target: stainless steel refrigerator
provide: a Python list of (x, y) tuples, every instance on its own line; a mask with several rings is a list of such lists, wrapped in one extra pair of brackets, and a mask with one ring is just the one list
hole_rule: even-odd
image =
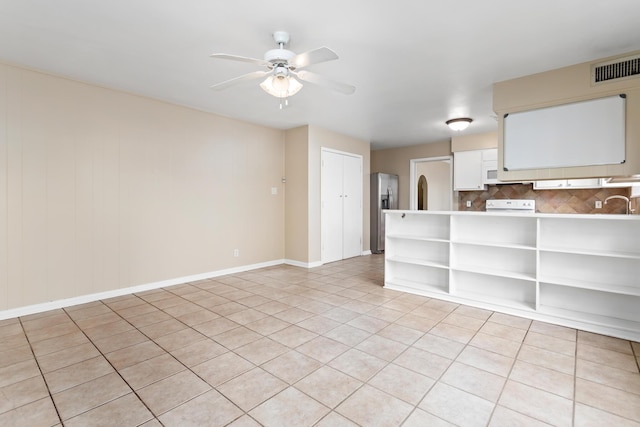
[(397, 198), (398, 190), (398, 176), (384, 173), (372, 173), (370, 179), (371, 198), (370, 223), (370, 231), (371, 253), (380, 253), (384, 252), (385, 246), (385, 232), (384, 215), (382, 210), (387, 209), (398, 209), (398, 202)]

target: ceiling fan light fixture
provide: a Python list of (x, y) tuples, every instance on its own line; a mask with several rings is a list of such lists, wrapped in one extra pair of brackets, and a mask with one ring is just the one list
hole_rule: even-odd
[(473, 120), (470, 118), (454, 118), (456, 119), (451, 119), (446, 121), (446, 125), (448, 125), (450, 129), (456, 131), (460, 131), (464, 130), (470, 125)]
[(303, 85), (294, 78), (290, 76), (275, 75), (271, 75), (260, 84), (260, 86), (264, 91), (273, 96), (279, 98), (287, 98), (296, 94), (302, 89)]

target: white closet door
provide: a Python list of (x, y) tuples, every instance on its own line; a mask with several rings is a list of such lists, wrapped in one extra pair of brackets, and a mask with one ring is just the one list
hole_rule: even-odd
[(321, 215), (322, 251), (321, 255), (323, 264), (343, 259), (342, 237), (343, 229), (343, 156), (337, 153), (326, 151), (322, 151), (322, 157), (321, 186), (322, 208)]
[(362, 163), (360, 158), (346, 155), (342, 157), (344, 161), (343, 176), (343, 189), (344, 193), (343, 204), (343, 258), (348, 258), (362, 255), (362, 245), (361, 241), (362, 229)]
[(322, 249), (321, 254), (322, 262), (327, 263), (361, 255), (362, 247), (362, 161), (360, 157), (323, 150), (322, 155), (321, 188), (322, 207), (321, 218)]

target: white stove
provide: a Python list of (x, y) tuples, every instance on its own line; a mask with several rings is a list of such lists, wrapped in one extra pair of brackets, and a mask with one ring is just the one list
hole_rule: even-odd
[(488, 212), (512, 212), (531, 213), (535, 213), (535, 200), (521, 199), (495, 199), (486, 201), (485, 210)]

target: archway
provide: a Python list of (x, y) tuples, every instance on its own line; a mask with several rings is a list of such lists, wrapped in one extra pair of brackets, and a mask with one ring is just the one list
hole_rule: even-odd
[(426, 179), (424, 175), (419, 176), (417, 193), (418, 197), (418, 203), (417, 210), (428, 210), (428, 184)]

